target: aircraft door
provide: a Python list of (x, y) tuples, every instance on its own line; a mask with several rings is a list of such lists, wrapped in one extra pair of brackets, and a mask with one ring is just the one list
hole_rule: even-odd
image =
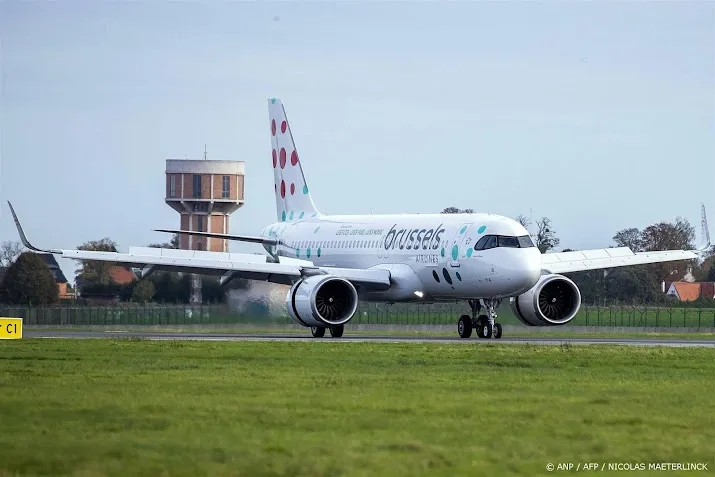
[(449, 262), (452, 267), (459, 267), (460, 265), (459, 258), (464, 253), (467, 237), (467, 232), (472, 223), (463, 223), (457, 230), (451, 243), (445, 252), (449, 258)]

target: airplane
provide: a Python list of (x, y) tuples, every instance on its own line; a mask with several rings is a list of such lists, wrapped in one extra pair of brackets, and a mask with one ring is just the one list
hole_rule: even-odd
[(428, 303), (467, 301), (473, 314), (457, 317), (457, 330), (460, 338), (469, 338), (474, 330), (480, 339), (501, 338), (503, 331), (495, 310), (508, 297), (513, 312), (523, 324), (530, 326), (557, 326), (566, 324), (574, 318), (581, 305), (581, 294), (576, 284), (562, 273), (682, 260), (695, 260), (710, 247), (709, 242), (696, 250), (673, 250), (636, 253), (626, 247), (541, 254), (527, 231), (518, 221), (492, 213), (363, 215), (326, 215), (319, 212), (313, 201), (282, 101), (273, 97), (268, 103), (277, 220), (263, 228), (258, 236), (222, 234), (198, 231), (163, 229), (157, 231), (240, 241), (263, 245), (266, 254), (236, 253), (133, 247), (127, 253), (37, 248), (30, 244), (10, 203), (10, 208), (22, 242), (30, 250), (53, 253), (69, 259), (106, 261), (124, 264), (138, 269), (137, 276), (143, 278), (158, 270), (174, 271), (219, 276), (222, 286), (237, 277), (290, 285), (286, 298), (287, 312), (296, 323), (311, 328), (312, 337), (322, 338), (329, 329), (331, 337), (342, 337), (346, 325), (355, 314), (359, 301)]

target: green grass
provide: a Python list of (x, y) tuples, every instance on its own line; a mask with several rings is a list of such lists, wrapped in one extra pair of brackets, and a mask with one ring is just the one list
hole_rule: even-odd
[(706, 462), (713, 471), (715, 351), (708, 349), (693, 349), (605, 346), (531, 346), (341, 343), (295, 343), (114, 340), (27, 340), (1, 343), (0, 358), (0, 475), (143, 476), (167, 475), (196, 476), (284, 476), (551, 475), (544, 469), (548, 462)]

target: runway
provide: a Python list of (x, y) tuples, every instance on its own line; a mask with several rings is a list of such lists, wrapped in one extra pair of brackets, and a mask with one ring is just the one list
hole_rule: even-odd
[(586, 338), (570, 337), (566, 338), (546, 337), (505, 337), (501, 339), (480, 339), (476, 338), (464, 339), (457, 337), (425, 336), (356, 335), (349, 335), (338, 338), (327, 337), (321, 338), (314, 338), (308, 333), (190, 333), (115, 331), (58, 331), (24, 330), (23, 338), (108, 339), (128, 338), (154, 340), (191, 340), (214, 341), (260, 341), (363, 342), (406, 343), (432, 343), (476, 345), (487, 344), (521, 344), (554, 345), (568, 344), (577, 345), (617, 345), (683, 347), (715, 347), (715, 340), (685, 339), (648, 339), (618, 338)]

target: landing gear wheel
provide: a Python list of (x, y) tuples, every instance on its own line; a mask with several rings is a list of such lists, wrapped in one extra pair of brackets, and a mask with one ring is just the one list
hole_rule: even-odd
[(335, 338), (339, 338), (342, 337), (344, 330), (344, 326), (342, 325), (336, 325), (338, 326), (334, 326), (330, 327), (330, 333), (331, 337)]
[(312, 326), (311, 329), (312, 336), (316, 338), (322, 338), (325, 334), (325, 327), (322, 327)]
[(473, 324), (471, 318), (467, 315), (461, 315), (458, 321), (458, 331), (460, 338), (469, 338), (472, 333)]
[(487, 322), (480, 322), (480, 323), (477, 327), (477, 333), (478, 337), (483, 339), (487, 339), (491, 338), (493, 329), (492, 330), (492, 325)]
[(494, 334), (493, 335), (495, 339), (500, 339), (502, 336), (502, 325), (499, 323), (495, 323), (493, 332)]

